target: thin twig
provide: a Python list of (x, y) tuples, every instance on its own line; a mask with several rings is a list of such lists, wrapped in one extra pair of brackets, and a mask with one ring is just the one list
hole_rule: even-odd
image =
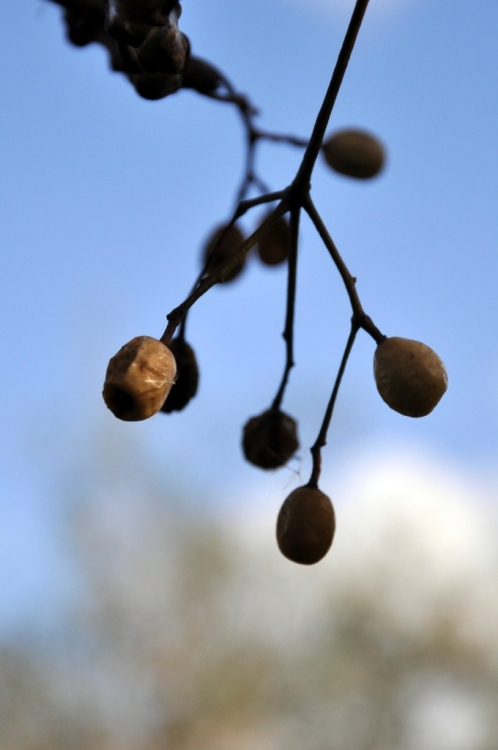
[(378, 345), (386, 338), (375, 325), (371, 319), (364, 311), (359, 298), (356, 287), (356, 278), (351, 275), (316, 208), (313, 203), (311, 198), (308, 193), (304, 202), (303, 206), (316, 228), (320, 236), (331, 256), (340, 274), (349, 297), (353, 312), (357, 320), (360, 327), (370, 334)]
[(356, 317), (353, 315), (351, 323), (351, 329), (332, 392), (317, 439), (310, 450), (313, 461), (312, 472), (307, 486), (317, 488), (321, 470), (321, 450), (326, 444), (327, 434), (341, 382), (357, 333), (360, 327)]
[(214, 271), (207, 276), (203, 278), (183, 303), (171, 311), (167, 317), (169, 322), (160, 340), (166, 345), (170, 342), (176, 329), (187, 312), (197, 300), (207, 292), (210, 288), (224, 279), (230, 272), (281, 216), (289, 210), (288, 202), (284, 198), (273, 210), (262, 223), (241, 245), (235, 252)]
[(258, 129), (256, 132), (258, 139), (265, 140), (276, 143), (282, 143), (305, 149), (308, 146), (309, 140), (290, 135), (272, 133), (268, 131), (263, 131)]
[(300, 213), (301, 209), (298, 205), (291, 208), (290, 222), (291, 242), (288, 261), (287, 301), (285, 327), (283, 335), (286, 345), (286, 359), (284, 371), (279, 389), (272, 405), (273, 410), (279, 409), (285, 392), (289, 377), (290, 371), (294, 365), (293, 346), (297, 272), (297, 264), (299, 231)]
[[(218, 249), (230, 229), (240, 217), (244, 215), (247, 211), (256, 206), (282, 199), (285, 195), (285, 191), (277, 191), (279, 192), (270, 193), (248, 200), (240, 202), (233, 214), (229, 222), (225, 225), (223, 230), (220, 234), (212, 250), (213, 254)], [(207, 258), (191, 290), (190, 295), (195, 291), (203, 278), (208, 264)], [(181, 321), (179, 333), (179, 338), (185, 340), (186, 327), (188, 315), (188, 310), (184, 315)], [(171, 336), (168, 336), (168, 341), (163, 343), (169, 343)], [(167, 334), (165, 330), (163, 337)]]
[(290, 222), (290, 230), (291, 234), (287, 274), (287, 306), (284, 331), (282, 335), (285, 342), (285, 350), (286, 354), (284, 371), (280, 385), (272, 405), (271, 409), (279, 409), (282, 402), (289, 378), (290, 371), (294, 366), (294, 317), (296, 302), (297, 260), (297, 253), (299, 238), (299, 222), (301, 211), (300, 206), (295, 206), (291, 209)]
[(329, 85), (315, 123), (310, 139), (294, 182), (297, 185), (308, 187), (316, 160), (320, 151), (324, 135), (341, 85), (366, 11), (369, 0), (357, 0)]

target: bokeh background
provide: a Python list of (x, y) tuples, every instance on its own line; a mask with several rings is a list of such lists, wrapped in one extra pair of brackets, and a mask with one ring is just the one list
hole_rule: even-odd
[[(423, 340), (438, 352), (448, 367), (450, 389), (434, 413), (422, 420), (408, 420), (389, 410), (378, 397), (372, 377), (373, 341), (360, 335), (346, 373), (324, 458), (323, 490), (333, 498), (338, 518), (337, 538), (325, 562), (305, 570), (280, 558), (274, 540), (274, 518), (285, 495), (309, 476), (308, 448), (316, 436), (349, 328), (349, 303), (336, 273), (309, 223), (303, 222), (297, 307), (296, 360), (283, 408), (299, 420), (302, 450), (286, 469), (267, 475), (243, 462), (240, 446), (241, 425), (268, 406), (277, 388), (284, 360), (285, 271), (261, 268), (254, 258), (239, 282), (214, 289), (196, 304), (189, 321), (188, 336), (202, 368), (199, 394), (186, 411), (137, 424), (118, 423), (105, 408), (100, 396), (107, 360), (133, 335), (161, 335), (166, 313), (183, 299), (199, 269), (200, 248), (212, 228), (228, 216), (243, 165), (243, 135), (235, 110), (185, 91), (156, 103), (140, 100), (124, 77), (110, 72), (104, 50), (94, 45), (78, 50), (65, 42), (59, 8), (45, 0), (20, 0), (0, 6), (5, 66), (1, 82), (1, 236), (2, 418), (0, 422), (0, 750), (56, 748), (135, 750), (210, 748), (301, 750), (490, 750), (496, 747), (498, 675), (496, 459), (498, 445), (497, 70), (498, 5), (490, 0), (372, 0), (329, 129), (355, 125), (377, 133), (388, 149), (388, 166), (380, 178), (362, 185), (333, 174), (320, 162), (313, 178), (313, 197), (357, 281), (364, 307), (384, 333)], [(185, 1), (181, 25), (197, 54), (216, 64), (259, 106), (261, 127), (305, 137), (311, 130), (353, 6), (352, 0), (255, 0), (251, 3)], [(258, 169), (274, 190), (287, 185), (301, 154), (286, 145), (261, 145)], [(256, 225), (260, 212), (244, 220), (247, 231)]]

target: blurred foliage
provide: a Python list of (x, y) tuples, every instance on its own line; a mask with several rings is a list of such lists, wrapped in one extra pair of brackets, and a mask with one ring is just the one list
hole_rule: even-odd
[[(427, 575), (441, 542), (427, 542), (433, 518), (407, 536), (403, 513), (393, 516), (373, 547), (359, 535), (360, 561), (354, 565), (358, 550), (333, 551), (327, 563), (307, 569), (282, 560), (272, 539), (261, 536), (265, 524), (182, 507), (173, 496), (169, 500), (132, 459), (111, 459), (103, 450), (100, 473), (93, 473), (91, 487), (78, 477), (79, 496), (68, 524), (67, 545), (78, 564), (83, 591), (79, 603), (51, 639), (3, 646), (0, 656), (0, 750), (198, 750), (271, 750), (491, 750), (497, 735), (498, 664), (496, 595), (498, 567), (488, 561), (485, 581), (476, 567), (464, 581), (457, 560), (450, 576)], [(348, 528), (343, 528), (343, 537), (349, 545)], [(413, 590), (401, 592), (413, 580)]]

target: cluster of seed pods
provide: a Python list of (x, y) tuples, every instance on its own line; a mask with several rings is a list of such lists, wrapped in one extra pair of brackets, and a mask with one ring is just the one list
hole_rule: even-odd
[[(424, 417), (433, 410), (448, 387), (445, 367), (436, 353), (423, 343), (403, 338), (383, 336), (364, 312), (355, 289), (356, 281), (348, 271), (311, 200), (308, 184), (318, 152), (333, 171), (350, 178), (365, 180), (380, 174), (386, 160), (382, 144), (371, 133), (355, 129), (341, 130), (325, 139), (325, 130), (369, 0), (357, 0), (326, 96), (309, 141), (258, 130), (253, 121), (256, 111), (245, 96), (238, 94), (225, 76), (209, 62), (193, 56), (189, 40), (178, 27), (182, 6), (175, 0), (51, 0), (63, 7), (67, 38), (78, 47), (97, 42), (108, 50), (112, 70), (125, 74), (141, 97), (152, 100), (161, 99), (182, 89), (193, 89), (199, 94), (237, 106), (246, 130), (246, 172), (237, 195), (237, 208), (230, 221), (218, 225), (209, 236), (202, 250), (201, 269), (190, 297), (168, 315), (169, 324), (161, 340), (139, 335), (123, 346), (108, 364), (103, 391), (104, 402), (116, 417), (125, 421), (146, 420), (160, 411), (166, 414), (184, 409), (197, 392), (200, 373), (194, 351), (185, 338), (186, 315), (195, 300), (216, 282), (231, 283), (240, 276), (246, 263), (250, 246), (255, 245), (254, 253), (264, 266), (288, 265), (288, 300), (286, 329), (287, 361), (281, 386), (271, 407), (249, 419), (243, 428), (242, 450), (247, 462), (268, 472), (284, 466), (300, 448), (296, 421), (280, 408), (292, 361), (292, 326), (287, 323), (293, 318), (292, 279), (296, 266), (299, 210), (306, 209), (344, 281), (353, 309), (351, 331), (316, 443), (312, 446), (313, 468), (309, 482), (290, 493), (278, 513), (276, 533), (278, 546), (282, 554), (294, 562), (310, 566), (323, 558), (331, 546), (335, 531), (335, 514), (330, 498), (318, 488), (321, 456), (342, 376), (358, 330), (364, 328), (375, 340), (374, 375), (379, 395), (390, 408), (407, 417)], [(286, 191), (270, 194), (254, 170), (254, 149), (258, 142), (265, 139), (307, 149), (295, 179)], [(237, 219), (254, 206), (288, 199), (285, 210), (270, 209), (264, 216), (248, 242)], [(261, 192), (259, 199), (245, 200), (252, 186)]]
[(162, 99), (183, 89), (192, 89), (209, 96), (226, 84), (218, 70), (207, 62), (192, 55), (189, 38), (178, 29), (182, 9), (177, 0), (51, 0), (64, 8), (63, 19), (68, 40), (79, 48), (96, 42), (108, 50), (111, 70), (124, 74), (142, 98), (153, 100)]
[[(151, 404), (154, 399), (155, 411), (170, 412), (184, 408), (197, 391), (199, 372), (193, 348), (183, 339), (182, 331), (167, 347), (159, 340), (141, 337), (127, 344), (111, 360), (107, 371), (103, 394), (106, 404), (118, 418), (129, 420), (145, 419), (151, 416)], [(406, 416), (421, 417), (431, 413), (447, 388), (447, 376), (443, 363), (435, 352), (423, 343), (398, 337), (384, 338), (377, 346), (374, 359), (374, 376), (380, 396), (394, 410)], [(314, 481), (292, 491), (282, 506), (277, 519), (277, 540), (280, 551), (292, 561), (306, 565), (314, 564), (323, 558), (331, 546), (335, 530), (335, 513), (329, 497), (319, 489)], [(299, 448), (296, 420), (275, 406), (249, 419), (243, 428), (242, 448), (246, 461), (263, 470), (274, 470), (284, 466)], [(359, 179), (366, 179), (379, 174), (384, 162), (384, 151), (378, 140), (363, 131), (349, 130), (339, 132), (325, 141), (322, 149), (325, 160), (336, 172)], [(201, 277), (214, 271), (238, 250), (244, 239), (242, 231), (236, 224), (219, 225), (209, 237), (203, 249)], [(258, 243), (256, 251), (262, 263), (271, 266), (287, 262), (290, 246), (290, 229), (286, 218), (280, 217)], [(244, 267), (245, 258), (224, 277), (225, 284), (239, 277)], [(122, 404), (129, 401), (129, 409), (123, 413)], [(146, 349), (149, 353), (148, 363), (143, 360)], [(142, 376), (138, 379), (136, 373), (141, 367)]]

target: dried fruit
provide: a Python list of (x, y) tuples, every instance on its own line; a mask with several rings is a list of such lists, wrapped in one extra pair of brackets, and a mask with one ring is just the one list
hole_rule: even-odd
[(285, 218), (280, 217), (263, 236), (259, 242), (257, 248), (260, 259), (264, 264), (271, 266), (278, 265), (286, 261), (290, 252), (291, 240), (291, 234), (288, 222)]
[[(203, 261), (206, 275), (213, 272), (235, 252), (239, 249), (245, 238), (237, 225), (228, 226), (223, 224), (215, 229), (206, 242), (203, 253)], [(234, 280), (243, 270), (246, 258), (244, 257), (225, 277), (222, 281), (227, 282)]]
[(187, 342), (180, 338), (176, 338), (170, 342), (169, 347), (175, 358), (177, 367), (177, 377), (169, 395), (161, 409), (163, 413), (170, 413), (174, 411), (181, 411), (197, 393), (199, 377), (199, 372), (196, 358), (193, 349)]
[(284, 465), (291, 457), (299, 447), (299, 443), (297, 435), (297, 423), (293, 418), (278, 409), (269, 409), (258, 416), (251, 418), (244, 427), (242, 445), (245, 457), (251, 463), (263, 469), (275, 469)]
[(137, 50), (138, 61), (145, 72), (150, 73), (162, 73), (175, 74), (179, 73), (184, 69), (190, 50), (190, 45), (187, 37), (180, 32), (175, 24), (171, 23), (166, 26), (160, 26), (152, 27), (146, 38)]
[(66, 6), (64, 13), (64, 19), (66, 26), (66, 33), (69, 41), (75, 45), (80, 47), (85, 46), (93, 42), (102, 41), (102, 37), (105, 36), (103, 27), (106, 13), (106, 5), (104, 0), (89, 0), (88, 2), (82, 3), (75, 3)]
[(373, 135), (363, 131), (354, 129), (347, 129), (336, 133), (323, 143), (322, 147), (324, 158), (330, 167), (341, 174), (360, 179), (367, 179), (375, 176), (383, 169), (385, 158), (384, 147)]
[(125, 20), (141, 21), (152, 24), (160, 22), (164, 15), (170, 13), (173, 8), (176, 4), (176, 0), (172, 2), (161, 0), (111, 0), (110, 5), (112, 11)]
[(394, 410), (406, 416), (415, 417), (425, 416), (433, 410), (447, 389), (448, 379), (444, 364), (436, 353), (428, 346), (420, 342), (399, 337), (392, 337), (384, 340), (376, 349), (374, 360), (374, 372), (377, 388), (383, 400)]
[(159, 73), (153, 74), (143, 73), (141, 74), (132, 74), (129, 77), (137, 93), (143, 98), (149, 100), (157, 100), (177, 92), (181, 87), (182, 83), (182, 79), (181, 75), (172, 75)]
[(146, 38), (152, 27), (150, 24), (142, 22), (136, 22), (125, 20), (115, 13), (109, 11), (105, 23), (105, 29), (111, 37), (120, 43), (134, 47), (138, 47)]
[(276, 532), (278, 546), (283, 555), (294, 562), (306, 565), (315, 564), (325, 556), (331, 546), (335, 531), (335, 514), (330, 498), (316, 487), (303, 486), (294, 490), (285, 500), (278, 515)]
[(125, 421), (138, 421), (146, 419), (159, 411), (170, 391), (176, 377), (176, 363), (173, 354), (161, 341), (148, 336), (139, 336), (124, 345), (110, 361), (107, 369), (103, 392), (103, 397), (106, 404), (116, 417)]

